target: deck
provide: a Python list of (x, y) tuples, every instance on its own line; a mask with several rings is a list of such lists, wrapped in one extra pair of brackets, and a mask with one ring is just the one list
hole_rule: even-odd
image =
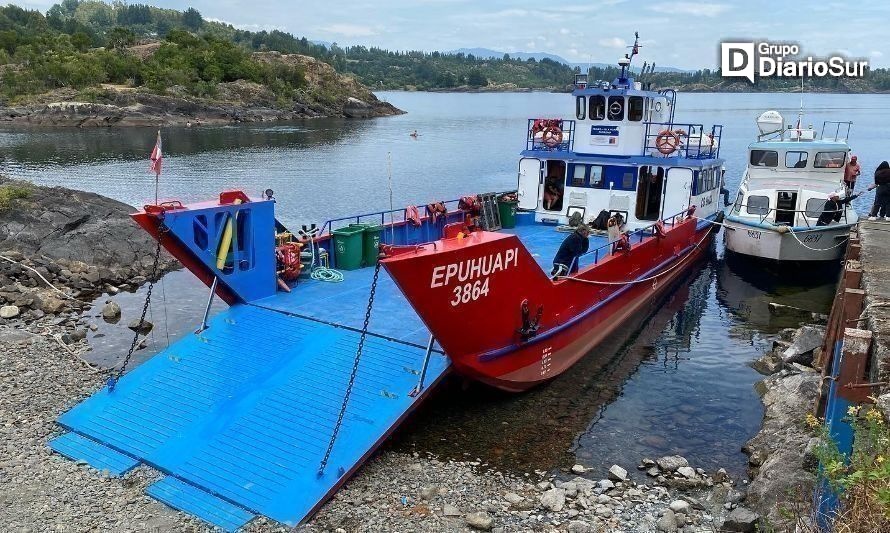
[[(373, 274), (371, 267), (347, 272), (342, 283), (302, 281), (289, 293), (283, 292), (245, 304), (237, 304), (216, 315), (203, 333), (188, 336), (125, 375), (112, 393), (105, 387), (60, 417), (59, 422), (68, 432), (49, 442), (52, 450), (118, 477), (143, 463), (166, 475), (147, 489), (148, 494), (173, 507), (194, 515), (226, 531), (236, 531), (260, 514), (292, 527), (306, 520), (367, 458), (447, 372), (451, 363), (439, 350), (432, 353), (422, 395), (411, 396), (422, 369), (429, 332), (385, 271), (381, 271), (368, 336), (352, 394), (328, 467), (320, 477), (317, 473), (339, 413), (353, 364)], [(520, 237), (546, 272), (565, 235), (551, 226), (521, 225), (510, 231)], [(603, 237), (592, 237), (591, 249), (605, 243)]]

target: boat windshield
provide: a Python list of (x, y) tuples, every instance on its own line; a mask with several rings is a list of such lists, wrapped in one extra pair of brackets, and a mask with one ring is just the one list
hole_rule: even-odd
[(841, 168), (845, 162), (846, 156), (846, 151), (830, 151), (828, 152), (817, 152), (814, 159), (814, 168)]
[(769, 167), (778, 167), (778, 154), (776, 151), (768, 150), (751, 150), (750, 157), (750, 166)]

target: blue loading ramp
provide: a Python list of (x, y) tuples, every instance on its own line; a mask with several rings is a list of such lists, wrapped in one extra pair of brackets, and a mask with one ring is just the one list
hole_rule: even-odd
[(70, 431), (49, 443), (58, 453), (118, 476), (143, 462), (167, 475), (149, 487), (146, 492), (171, 506), (195, 515), (225, 530), (235, 531), (259, 514), (293, 527), (306, 519), (348, 478), (448, 370), (449, 360), (439, 352), (432, 353), (422, 395), (409, 396), (419, 379), (426, 349), (416, 345), (369, 333), (346, 414), (324, 475), (317, 473), (336, 422), (354, 360), (359, 337), (358, 331), (271, 309), (239, 304), (215, 316), (205, 332), (188, 336), (125, 375), (111, 394), (105, 387), (60, 417), (59, 423)]

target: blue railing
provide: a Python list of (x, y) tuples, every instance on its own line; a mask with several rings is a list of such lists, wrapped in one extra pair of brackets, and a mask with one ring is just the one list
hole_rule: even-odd
[[(575, 267), (582, 268), (592, 265), (596, 265), (601, 257), (605, 259), (612, 255), (615, 242), (609, 242), (585, 253), (575, 258), (569, 268), (569, 272), (573, 271)], [(636, 243), (641, 243), (646, 237), (655, 235), (654, 229), (657, 222), (634, 231), (629, 234), (629, 240), (632, 244), (636, 238)], [(672, 216), (661, 220), (667, 226), (675, 227), (678, 216), (682, 221), (688, 210), (684, 210)], [(587, 258), (586, 264), (582, 264), (582, 259)], [(589, 260), (590, 256), (594, 257), (592, 263)]]
[[(575, 124), (575, 120), (549, 119), (528, 119), (527, 138), (527, 150), (532, 150), (556, 152), (564, 152), (573, 150)], [(556, 123), (551, 126), (541, 126), (541, 121), (546, 121), (552, 123)]]
[[(714, 125), (708, 130), (701, 124), (667, 122), (661, 123), (646, 122), (646, 132), (642, 156), (675, 157), (693, 159), (715, 159), (719, 156), (723, 125)], [(668, 153), (663, 153), (671, 149)]]

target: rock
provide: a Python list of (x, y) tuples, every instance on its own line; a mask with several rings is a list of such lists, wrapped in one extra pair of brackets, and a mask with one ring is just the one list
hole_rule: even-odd
[(604, 491), (606, 491), (615, 488), (615, 484), (610, 480), (601, 480), (597, 482), (597, 487)]
[(483, 531), (487, 531), (491, 530), (494, 522), (493, 518), (485, 512), (481, 511), (478, 512), (470, 513), (465, 516), (465, 520), (469, 526), (475, 529)]
[(722, 531), (746, 533), (752, 533), (758, 530), (759, 515), (744, 507), (737, 507), (728, 514), (723, 523)]
[(439, 490), (437, 486), (432, 485), (421, 488), (420, 495), (421, 499), (428, 501), (431, 500), (438, 495)]
[(16, 317), (20, 314), (20, 310), (18, 306), (14, 305), (6, 305), (1, 307), (0, 308), (0, 318), (7, 319)]
[(570, 533), (591, 533), (591, 526), (585, 522), (578, 520), (573, 520), (568, 523), (567, 530)]
[(694, 479), (697, 475), (695, 469), (691, 467), (687, 466), (682, 466), (678, 468), (677, 467), (676, 472), (688, 479)]
[(146, 320), (141, 321), (138, 319), (134, 319), (127, 325), (128, 329), (143, 335), (147, 334), (153, 329), (153, 325), (150, 321)]
[(652, 477), (656, 477), (660, 475), (660, 470), (656, 467), (653, 466), (646, 470), (646, 474)]
[(758, 449), (753, 449), (749, 456), (749, 465), (753, 467), (758, 467), (762, 465), (766, 461), (767, 455), (765, 451)]
[(769, 351), (751, 364), (751, 367), (758, 372), (764, 375), (771, 375), (780, 371), (784, 366), (784, 362), (780, 354), (779, 354), (774, 351)]
[(111, 300), (107, 300), (101, 311), (101, 315), (105, 321), (110, 322), (116, 321), (120, 319), (121, 315), (121, 308), (115, 301)]
[(656, 463), (661, 470), (667, 472), (673, 472), (681, 467), (685, 467), (689, 465), (688, 461), (684, 457), (677, 455), (672, 456), (665, 456), (656, 460)]
[(512, 505), (517, 505), (524, 501), (524, 498), (518, 494), (514, 492), (507, 492), (504, 496), (505, 501), (506, 501)]
[(42, 298), (42, 304), (39, 308), (44, 312), (50, 314), (56, 314), (62, 311), (65, 307), (65, 302), (61, 299), (50, 296), (46, 296)]
[(443, 516), (451, 517), (460, 516), (461, 512), (454, 506), (449, 504), (444, 504), (442, 512)]
[(596, 507), (594, 511), (595, 515), (600, 517), (607, 518), (611, 517), (613, 515), (613, 511), (606, 505), (601, 504)]
[(575, 474), (582, 474), (586, 472), (587, 470), (583, 465), (579, 464), (576, 464), (571, 467), (571, 472)]
[(689, 503), (683, 500), (673, 500), (669, 505), (670, 510), (676, 513), (688, 514), (690, 507)]
[(612, 465), (609, 469), (608, 475), (611, 480), (616, 481), (622, 482), (627, 480), (628, 476), (628, 472), (623, 468), (618, 465)]
[(666, 533), (676, 533), (678, 528), (675, 513), (668, 508), (655, 524), (659, 532)]
[(803, 468), (810, 471), (815, 471), (819, 464), (819, 459), (817, 456), (817, 451), (821, 443), (820, 437), (811, 437), (807, 443), (804, 453), (802, 463)]
[(720, 483), (727, 482), (731, 481), (727, 472), (724, 468), (719, 468), (714, 475), (714, 481)]
[(824, 330), (811, 326), (803, 326), (796, 332), (791, 345), (782, 354), (782, 358), (784, 362), (789, 364), (795, 362), (809, 365), (812, 364), (813, 350), (822, 345), (824, 336)]
[(551, 511), (558, 512), (564, 508), (565, 502), (565, 489), (553, 488), (541, 495), (540, 502), (542, 507)]

